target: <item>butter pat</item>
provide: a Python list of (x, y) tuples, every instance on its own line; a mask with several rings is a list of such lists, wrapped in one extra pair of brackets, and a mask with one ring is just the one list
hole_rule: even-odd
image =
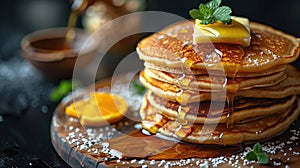
[(245, 46), (249, 46), (250, 44), (251, 39), (250, 32), (249, 20), (247, 18), (237, 17), (232, 17), (232, 22), (229, 26), (225, 24), (220, 21), (218, 21), (212, 24), (209, 24), (205, 25), (201, 24), (201, 20), (196, 19), (195, 24), (193, 38), (193, 42), (196, 43), (224, 43), (237, 44)]

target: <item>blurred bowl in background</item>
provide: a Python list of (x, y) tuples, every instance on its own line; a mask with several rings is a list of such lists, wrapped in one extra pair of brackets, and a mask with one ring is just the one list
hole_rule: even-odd
[(75, 29), (75, 38), (70, 42), (66, 42), (66, 35), (69, 28), (63, 27), (59, 27), (53, 28), (39, 30), (31, 33), (23, 37), (20, 44), (21, 50), (21, 55), (27, 60), (35, 67), (43, 73), (47, 78), (58, 80), (62, 79), (71, 78), (73, 74), (75, 63), (78, 57), (85, 57), (85, 59), (79, 59), (84, 61), (76, 63), (76, 66), (83, 67), (92, 61), (97, 54), (97, 49), (98, 45), (96, 40), (89, 40), (90, 34), (80, 29)]

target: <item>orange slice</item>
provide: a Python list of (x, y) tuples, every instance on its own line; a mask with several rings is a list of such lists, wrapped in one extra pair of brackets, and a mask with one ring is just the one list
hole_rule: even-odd
[(65, 111), (67, 115), (80, 119), (81, 124), (88, 126), (104, 126), (118, 121), (122, 119), (128, 110), (128, 106), (126, 100), (118, 95), (109, 93), (96, 92), (92, 92), (94, 93), (91, 93), (89, 99), (85, 100), (80, 100), (66, 107)]

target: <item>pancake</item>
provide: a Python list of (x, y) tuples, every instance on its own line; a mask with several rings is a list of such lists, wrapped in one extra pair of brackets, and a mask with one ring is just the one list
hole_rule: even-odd
[(255, 77), (249, 78), (243, 77), (235, 78), (235, 79), (224, 77), (218, 76), (200, 75), (180, 74), (182, 75), (177, 74), (173, 74), (169, 73), (146, 68), (141, 73), (141, 81), (149, 83), (151, 85), (161, 86), (160, 82), (161, 83), (166, 83), (172, 85), (176, 85), (180, 91), (180, 89), (188, 89), (198, 91), (212, 91), (210, 92), (218, 91), (226, 89), (227, 92), (234, 93), (240, 90), (244, 90), (253, 88), (258, 87), (267, 87), (275, 85), (287, 78), (286, 72), (281, 72), (272, 74), (265, 76)]
[(244, 90), (237, 93), (237, 96), (243, 97), (247, 97), (266, 98), (281, 98), (286, 97), (292, 95), (299, 95), (300, 93), (300, 72), (294, 67), (290, 65), (289, 65), (286, 72), (288, 76), (288, 78), (276, 85), (271, 87), (257, 88), (252, 89), (248, 90)]
[(158, 133), (165, 136), (169, 136), (187, 142), (202, 144), (210, 144), (231, 145), (240, 143), (255, 142), (271, 138), (285, 131), (294, 120), (298, 117), (300, 109), (300, 101), (296, 95), (300, 93), (300, 73), (288, 64), (296, 60), (300, 52), (300, 40), (293, 36), (259, 23), (250, 22), (251, 45), (247, 47), (235, 44), (221, 43), (207, 43), (197, 44), (193, 42), (194, 21), (183, 21), (174, 24), (140, 41), (136, 49), (140, 59), (144, 61), (145, 68), (140, 74), (140, 81), (149, 91), (144, 96), (140, 114), (144, 128), (154, 134)]
[(222, 72), (229, 76), (235, 76), (237, 72), (244, 73), (248, 73), (262, 72), (266, 70), (272, 71), (272, 68), (292, 62), (298, 58), (300, 50), (299, 40), (295, 37), (274, 29), (268, 26), (252, 22), (250, 23), (251, 35), (251, 45), (248, 47), (243, 47), (238, 45), (226, 44), (209, 44), (193, 45), (192, 38), (194, 23), (189, 21), (183, 21), (170, 26), (165, 29), (146, 38), (139, 42), (137, 49), (140, 59), (145, 61), (145, 66), (152, 69), (161, 70), (168, 72), (179, 70), (176, 74), (187, 73), (196, 74), (191, 70), (195, 69), (203, 72), (208, 70), (209, 73)]
[[(183, 104), (194, 102), (213, 100), (214, 101), (219, 101), (217, 100), (224, 101), (226, 98), (226, 92), (215, 92), (211, 93), (211, 91), (200, 91), (202, 92), (197, 91), (182, 89), (174, 85), (170, 85), (167, 83), (162, 82), (158, 83), (148, 82), (143, 79), (145, 78), (140, 78), (140, 80), (144, 85), (146, 87), (154, 93), (159, 96), (172, 101), (176, 101)], [(288, 96), (300, 94), (300, 72), (296, 71), (298, 70), (289, 64), (286, 71), (288, 78), (273, 86), (269, 87), (254, 88), (236, 91), (235, 96), (237, 100), (239, 97), (258, 98), (272, 98), (276, 99), (281, 98), (288, 97)]]
[[(219, 75), (220, 76), (224, 76), (224, 74), (228, 77), (253, 77), (270, 75), (271, 74), (281, 72), (286, 70), (286, 64), (282, 65), (280, 65), (269, 69), (258, 72), (239, 72), (239, 71), (235, 74), (227, 73), (223, 71), (225, 70), (210, 70), (211, 75), (215, 75), (215, 76)], [(186, 74), (201, 75), (208, 74), (208, 71), (206, 70), (202, 70), (193, 68), (189, 68), (191, 69), (187, 71), (186, 69), (182, 68), (170, 68), (161, 66), (157, 64), (153, 64), (148, 62), (144, 62), (145, 67), (146, 67), (150, 69), (154, 69), (158, 71), (163, 71), (175, 74)]]
[[(184, 122), (197, 123), (205, 123), (209, 124), (218, 123), (228, 123), (229, 121), (233, 123), (242, 121), (254, 118), (259, 118), (264, 116), (273, 115), (280, 112), (285, 111), (295, 102), (296, 96), (287, 97), (282, 99), (260, 99), (246, 98), (235, 100), (233, 109), (227, 104), (229, 103), (221, 102), (206, 101), (199, 103), (197, 102), (184, 105), (179, 105), (181, 104), (175, 102), (169, 101), (154, 94), (149, 91), (145, 98), (145, 102), (149, 103), (149, 106), (153, 106), (157, 111), (157, 112), (170, 119), (175, 120), (179, 120)], [(228, 115), (228, 114), (230, 114), (230, 119)]]
[(225, 124), (211, 124), (213, 125), (205, 124), (196, 124), (183, 126), (179, 122), (175, 120), (171, 120), (159, 114), (157, 109), (144, 102), (142, 106), (140, 111), (140, 115), (143, 121), (142, 122), (144, 129), (154, 132), (159, 133), (166, 136), (173, 137), (180, 140), (193, 143), (202, 144), (208, 144), (231, 145), (243, 143), (251, 143), (269, 139), (273, 137), (278, 135), (286, 130), (292, 122), (296, 119), (299, 114), (300, 108), (300, 101), (297, 99), (295, 103), (288, 109), (276, 114), (255, 120), (249, 122), (243, 123), (236, 123), (229, 127)]

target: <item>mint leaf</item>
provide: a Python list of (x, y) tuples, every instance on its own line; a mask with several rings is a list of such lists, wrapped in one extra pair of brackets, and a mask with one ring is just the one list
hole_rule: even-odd
[(210, 9), (204, 4), (200, 4), (199, 9), (200, 13), (204, 16), (204, 19), (209, 19), (211, 17), (212, 13)]
[(227, 16), (231, 14), (232, 12), (231, 8), (230, 8), (227, 6), (223, 6), (218, 8), (214, 11), (214, 15), (219, 17), (223, 16)]
[(262, 154), (257, 154), (257, 157), (258, 163), (263, 164), (268, 164), (269, 162), (269, 158), (267, 154), (265, 153), (260, 153)]
[(255, 151), (251, 151), (247, 153), (246, 158), (251, 161), (253, 161), (251, 160), (257, 161), (257, 155), (253, 152)]
[(261, 145), (258, 143), (256, 143), (253, 148), (253, 150), (255, 153), (256, 154), (261, 154), (262, 152)]
[(269, 159), (268, 155), (264, 152), (262, 151), (261, 146), (259, 143), (257, 143), (253, 146), (253, 150), (247, 153), (246, 158), (251, 161), (258, 161), (259, 164), (267, 164), (269, 163)]
[(217, 21), (221, 21), (225, 24), (230, 24), (231, 22), (231, 18), (230, 13), (231, 15), (232, 11), (228, 6), (221, 6), (220, 8), (221, 0), (211, 0), (211, 1), (205, 4), (201, 4), (199, 5), (199, 9), (193, 9), (189, 11), (190, 15), (193, 19), (197, 19), (201, 20), (201, 24), (211, 24)]
[(194, 19), (198, 19), (197, 18), (199, 19), (200, 17), (202, 21), (203, 20), (203, 16), (200, 12), (199, 10), (195, 9), (189, 11), (190, 16)]
[(214, 11), (215, 10), (220, 6), (221, 2), (221, 0), (213, 0), (207, 3), (206, 4), (206, 5), (209, 9)]
[(227, 16), (223, 18), (225, 19), (222, 20), (223, 23), (228, 25), (232, 23), (232, 21), (231, 16)]
[(231, 21), (231, 18), (230, 13), (231, 15), (232, 11), (228, 6), (224, 6), (217, 8), (214, 12), (213, 14), (215, 19), (218, 20), (219, 20), (226, 24), (229, 23), (230, 25)]
[(212, 23), (213, 16), (213, 12), (204, 4), (200, 4), (199, 6), (199, 10), (200, 14), (204, 17), (201, 18), (204, 18), (200, 20), (202, 20), (202, 24), (208, 24)]

